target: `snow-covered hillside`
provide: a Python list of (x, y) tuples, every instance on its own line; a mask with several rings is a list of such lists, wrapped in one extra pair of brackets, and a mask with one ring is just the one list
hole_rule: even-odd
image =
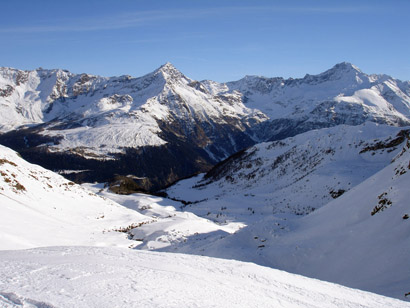
[(55, 245), (104, 245), (127, 246), (131, 244), (123, 233), (107, 231), (127, 226), (133, 223), (150, 222), (152, 218), (142, 215), (137, 212), (129, 210), (112, 201), (101, 197), (62, 177), (39, 166), (30, 164), (22, 159), (13, 151), (0, 145), (0, 249), (16, 249)]
[(210, 213), (206, 216), (221, 221), (241, 221), (247, 223), (246, 227), (231, 235), (191, 239), (191, 245), (179, 245), (176, 251), (250, 261), (264, 265), (386, 295), (404, 299), (410, 284), (408, 261), (410, 253), (410, 205), (410, 140), (409, 131), (369, 124), (355, 127), (340, 127), (311, 132), (281, 141), (261, 144), (229, 159), (212, 170), (207, 178), (195, 178), (183, 181), (168, 190), (171, 196), (192, 201), (188, 208), (197, 214)]
[(389, 307), (393, 308), (410, 307), (409, 303), (292, 274), (251, 264), (242, 262), (176, 254), (145, 252), (111, 248), (71, 247), (53, 247), (20, 251), (0, 251), (0, 277), (0, 307), (142, 307), (299, 307), (382, 308)]
[(405, 138), (401, 128), (368, 122), (358, 126), (342, 126), (312, 131), (279, 141), (262, 143), (234, 155), (216, 166), (207, 174), (181, 181), (167, 190), (168, 195), (173, 198), (193, 203), (188, 209), (221, 222), (233, 220), (246, 222), (275, 214), (287, 213), (305, 215), (333, 200), (389, 164), (394, 156), (400, 151)]
[[(237, 231), (243, 224), (233, 223), (229, 225), (220, 226), (213, 222), (190, 213), (184, 213), (176, 211), (175, 207), (179, 207), (180, 203), (153, 196), (140, 194), (135, 197), (122, 196), (109, 193), (100, 185), (88, 185), (94, 192), (71, 182), (58, 175), (43, 168), (26, 162), (10, 149), (0, 146), (0, 250), (29, 248), (47, 246), (87, 245), (133, 247), (140, 246), (147, 249), (156, 249), (165, 247), (177, 242), (185, 241), (188, 236), (218, 231), (228, 234)], [(126, 234), (130, 230), (134, 233), (132, 238)], [(139, 235), (144, 232), (144, 236)]]

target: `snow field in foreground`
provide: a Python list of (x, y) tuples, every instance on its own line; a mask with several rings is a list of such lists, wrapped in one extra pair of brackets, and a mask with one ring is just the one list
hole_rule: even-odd
[(0, 260), (3, 265), (0, 269), (0, 307), (183, 307), (351, 307), (410, 307), (409, 303), (300, 276), (243, 262), (177, 254), (148, 252), (106, 247), (49, 247), (27, 250), (0, 252)]

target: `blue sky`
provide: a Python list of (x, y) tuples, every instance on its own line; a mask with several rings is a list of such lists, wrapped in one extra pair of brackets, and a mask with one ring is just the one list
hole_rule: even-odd
[(125, 75), (140, 76), (152, 71), (166, 62), (171, 62), (187, 76), (197, 80), (208, 79), (219, 81), (237, 80), (245, 75), (261, 75), (269, 77), (303, 77), (306, 73), (313, 74), (319, 73), (342, 61), (351, 62), (367, 73), (385, 73), (403, 80), (410, 80), (410, 17), (410, 0), (337, 1), (329, 0), (247, 1), (209, 0), (205, 1), (193, 0), (142, 1), (134, 0), (73, 0), (69, 1), (31, 0), (1, 0), (2, 16), (0, 20), (0, 66), (14, 67), (22, 69), (49, 68), (64, 68), (76, 73), (88, 73), (106, 76)]

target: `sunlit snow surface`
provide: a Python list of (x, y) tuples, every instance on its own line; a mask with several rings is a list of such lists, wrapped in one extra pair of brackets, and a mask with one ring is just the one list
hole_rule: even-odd
[(129, 237), (135, 241), (131, 246), (141, 249), (148, 250), (154, 250), (167, 249), (172, 251), (174, 246), (183, 243), (187, 243), (193, 237), (204, 237), (214, 233), (226, 236), (233, 233), (246, 226), (245, 224), (238, 221), (228, 223), (220, 224), (208, 219), (200, 217), (188, 211), (181, 211), (182, 204), (168, 199), (144, 194), (118, 195), (108, 191), (108, 189), (100, 189), (100, 185), (86, 184), (82, 186), (129, 209), (137, 211), (147, 217), (151, 219), (148, 223), (142, 225), (129, 231)]
[(294, 307), (307, 308), (320, 307), (361, 308), (410, 307), (410, 304), (401, 301), (308, 278), (248, 263), (195, 256), (126, 250), (117, 248), (75, 247), (52, 247), (19, 251), (0, 251), (0, 261), (2, 265), (0, 269), (0, 307), (125, 307)]
[(103, 198), (69, 181), (58, 175), (39, 166), (30, 164), (17, 156), (16, 152), (0, 145), (0, 203), (1, 207), (0, 224), (0, 249), (17, 249), (56, 245), (78, 245), (119, 246), (127, 247), (130, 242), (123, 233), (111, 232), (112, 230), (132, 224), (151, 221), (152, 218), (144, 216), (135, 211), (129, 210), (114, 202)]

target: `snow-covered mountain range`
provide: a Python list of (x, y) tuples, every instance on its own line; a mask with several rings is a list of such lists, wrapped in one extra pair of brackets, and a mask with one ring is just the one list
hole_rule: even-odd
[(215, 96), (209, 95), (199, 83), (185, 76), (168, 62), (152, 73), (139, 78), (125, 76), (109, 78), (84, 74), (78, 75), (62, 70), (37, 70), (28, 72), (5, 68), (1, 70), (2, 79), (1, 130), (7, 131), (25, 124), (29, 125), (44, 123), (42, 135), (61, 137), (60, 143), (50, 147), (51, 151), (78, 150), (85, 156), (106, 158), (115, 153), (122, 152), (129, 147), (159, 146), (168, 142), (160, 137), (161, 123), (172, 124), (175, 130), (181, 130), (187, 139), (194, 131), (196, 122), (207, 123), (209, 127), (216, 124), (235, 126), (244, 132), (249, 126), (249, 122), (256, 123), (263, 121), (265, 117), (259, 112), (248, 109), (242, 104), (239, 95), (230, 94)]
[[(106, 180), (115, 173), (124, 175), (133, 174), (142, 178), (147, 177), (154, 183), (164, 185), (179, 178), (201, 170), (206, 170), (217, 161), (255, 142), (250, 128), (267, 119), (261, 112), (247, 108), (241, 101), (239, 93), (212, 96), (197, 82), (186, 77), (171, 65), (167, 63), (154, 72), (139, 78), (127, 76), (108, 78), (83, 74), (77, 75), (61, 70), (40, 70), (25, 72), (13, 69), (2, 69), (0, 85), (4, 90), (0, 101), (2, 130), (18, 129), (2, 137), (2, 143), (22, 152), (24, 157), (53, 169), (78, 169), (95, 171), (86, 173), (84, 177), (89, 180)], [(115, 160), (108, 168), (103, 166), (102, 160)], [(97, 175), (98, 171), (111, 169), (110, 173)], [(59, 162), (56, 166), (53, 162), (56, 156)], [(61, 163), (70, 160), (68, 164)]]
[(77, 75), (63, 70), (46, 70), (24, 71), (8, 68), (0, 68), (0, 129), (4, 134), (0, 135), (0, 143), (19, 151), (27, 159), (54, 170), (75, 170), (80, 171), (67, 176), (78, 181), (109, 181), (114, 174), (127, 175), (132, 174), (143, 180), (138, 182), (141, 188), (153, 190), (196, 172), (206, 171), (219, 161), (240, 150), (261, 141), (281, 139), (316, 128), (329, 127), (341, 124), (356, 125), (369, 121), (398, 126), (410, 124), (410, 83), (397, 80), (385, 75), (367, 75), (350, 63), (341, 63), (319, 75), (307, 75), (301, 79), (271, 78), (248, 76), (236, 82), (218, 83), (211, 81), (195, 81), (185, 76), (168, 62), (155, 71), (142, 77), (121, 76), (109, 78), (84, 74)]
[(257, 76), (248, 76), (238, 81), (221, 84), (210, 81), (203, 82), (204, 86), (213, 94), (231, 93), (238, 90), (243, 96), (243, 101), (247, 107), (258, 109), (267, 115), (270, 120), (265, 122), (264, 130), (260, 136), (265, 140), (274, 140), (295, 135), (315, 128), (328, 127), (341, 124), (356, 125), (369, 121), (394, 125), (408, 125), (410, 116), (410, 83), (398, 80), (386, 75), (368, 75), (352, 64), (343, 62), (318, 75), (308, 75), (299, 79), (269, 78)]

